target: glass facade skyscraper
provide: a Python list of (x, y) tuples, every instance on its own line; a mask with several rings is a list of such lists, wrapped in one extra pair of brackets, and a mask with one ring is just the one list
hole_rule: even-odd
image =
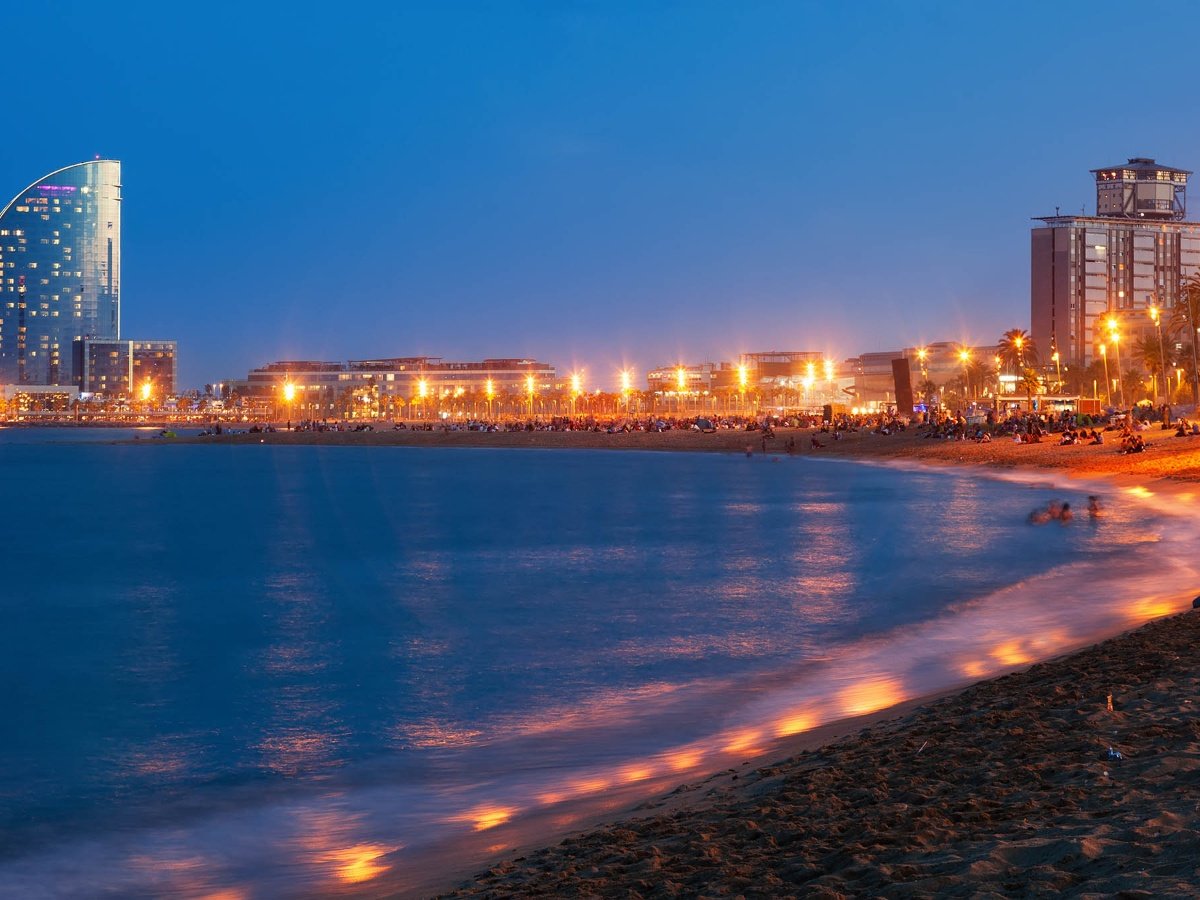
[(41, 178), (19, 193), (0, 212), (0, 384), (70, 384), (72, 380), (72, 344), (81, 337), (116, 339), (120, 334), (121, 164), (116, 160), (98, 159), (62, 168)]

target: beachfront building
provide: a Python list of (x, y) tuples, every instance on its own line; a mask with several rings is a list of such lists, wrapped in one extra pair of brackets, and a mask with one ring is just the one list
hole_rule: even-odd
[(870, 408), (887, 408), (896, 404), (897, 393), (895, 361), (906, 361), (910, 384), (918, 405), (931, 399), (936, 405), (948, 391), (954, 394), (956, 402), (994, 402), (997, 394), (1011, 392), (1011, 386), (1002, 381), (1002, 375), (997, 369), (997, 345), (970, 345), (959, 342), (933, 342), (895, 350), (866, 353), (847, 361), (846, 366), (853, 374), (851, 392), (856, 406)]
[(1179, 298), (1181, 281), (1200, 272), (1200, 223), (1186, 221), (1186, 186), (1191, 172), (1159, 164), (1152, 158), (1131, 158), (1126, 163), (1093, 170), (1096, 188), (1096, 215), (1056, 215), (1039, 218), (1031, 236), (1031, 336), (1043, 361), (1058, 353), (1061, 365), (1086, 365), (1100, 357), (1100, 347), (1109, 341), (1114, 327), (1123, 342), (1155, 332), (1155, 322), (1150, 313), (1152, 307), (1169, 315)]
[(527, 358), (496, 358), (473, 362), (450, 362), (438, 357), (403, 357), (339, 362), (317, 361), (278, 361), (250, 371), (245, 379), (230, 382), (230, 389), (259, 413), (315, 420), (353, 418), (429, 417), (485, 415), (532, 410), (536, 415), (547, 411), (543, 401), (548, 393), (562, 389), (555, 366)]
[(173, 341), (104, 340), (87, 337), (74, 340), (72, 350), (72, 368), (74, 384), (85, 394), (97, 394), (111, 398), (156, 399), (160, 400), (175, 395), (177, 387), (177, 344)]
[(121, 220), (121, 164), (118, 160), (98, 159), (64, 167), (40, 178), (16, 194), (0, 212), (0, 383), (62, 385), (72, 384), (71, 352), (74, 339), (85, 336), (116, 339), (120, 329)]

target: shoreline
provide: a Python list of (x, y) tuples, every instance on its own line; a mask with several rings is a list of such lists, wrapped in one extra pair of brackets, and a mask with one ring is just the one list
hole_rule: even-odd
[[(968, 465), (1009, 469), (1057, 470), (1073, 478), (1108, 476), (1190, 483), (1200, 481), (1200, 438), (1176, 438), (1173, 431), (1155, 428), (1143, 433), (1149, 449), (1141, 454), (1120, 454), (1110, 431), (1111, 444), (1060, 446), (1054, 441), (1019, 445), (1002, 439), (987, 443), (927, 439), (913, 429), (886, 436), (859, 431), (837, 441), (813, 428), (777, 428), (775, 439), (767, 441), (764, 453), (762, 432), (726, 430), (707, 435), (692, 431), (638, 432), (613, 434), (575, 431), (489, 432), (451, 431), (291, 432), (284, 431), (197, 436), (183, 435), (168, 439), (133, 439), (121, 443), (296, 446), (625, 450), (721, 453), (752, 456), (914, 460), (926, 465)], [(825, 446), (814, 450), (809, 443), (815, 435)], [(787, 454), (788, 439), (795, 438), (795, 453)]]
[[(448, 888), (447, 896), (609, 894), (650, 891), (686, 894), (731, 892), (762, 896), (828, 896), (886, 892), (892, 896), (926, 896), (937, 893), (1083, 892), (1102, 896), (1138, 889), (1155, 896), (1192, 895), (1197, 870), (1189, 852), (1200, 817), (1186, 787), (1200, 784), (1200, 744), (1192, 724), (1200, 693), (1191, 650), (1200, 638), (1200, 613), (1186, 612), (1162, 618), (1080, 650), (956, 690), (829, 726), (841, 734), (812, 734), (785, 759), (771, 754), (684, 787), (598, 828), (574, 832), (555, 845), (514, 857), (511, 851), (482, 873)], [(1112, 746), (1123, 758), (1108, 758)]]

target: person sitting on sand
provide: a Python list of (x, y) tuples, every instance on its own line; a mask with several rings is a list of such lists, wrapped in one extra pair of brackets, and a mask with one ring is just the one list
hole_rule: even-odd
[(811, 439), (811, 448), (816, 449), (823, 448), (825, 445), (820, 442), (814, 434)]

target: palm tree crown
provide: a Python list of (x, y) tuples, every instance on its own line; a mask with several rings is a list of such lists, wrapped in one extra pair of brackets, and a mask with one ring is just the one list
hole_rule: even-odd
[(998, 343), (998, 352), (1002, 362), (1016, 371), (1020, 373), (1027, 365), (1036, 364), (1038, 358), (1037, 349), (1028, 333), (1022, 329), (1011, 329), (1005, 332)]

